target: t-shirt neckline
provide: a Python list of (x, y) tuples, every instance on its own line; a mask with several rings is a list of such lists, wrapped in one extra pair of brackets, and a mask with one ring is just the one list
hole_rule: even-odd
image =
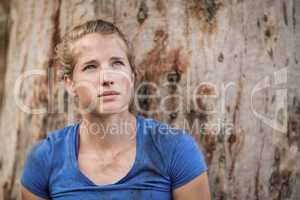
[(109, 187), (121, 184), (127, 181), (135, 172), (136, 171), (140, 161), (141, 161), (143, 151), (142, 150), (143, 133), (142, 132), (144, 123), (142, 123), (143, 118), (144, 117), (138, 114), (136, 116), (136, 153), (134, 162), (131, 168), (126, 175), (119, 180), (113, 183), (109, 184), (97, 184), (90, 179), (85, 175), (82, 173), (78, 166), (77, 156), (78, 146), (79, 129), (80, 125), (79, 123), (75, 124), (73, 134), (72, 141), (70, 142), (71, 156), (70, 154), (71, 160), (71, 165), (74, 169), (78, 176), (85, 180), (89, 185), (101, 187)]

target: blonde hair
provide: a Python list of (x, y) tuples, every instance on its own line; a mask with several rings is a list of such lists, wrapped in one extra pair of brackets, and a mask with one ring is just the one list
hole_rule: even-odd
[(72, 49), (72, 44), (76, 41), (88, 34), (93, 33), (97, 33), (105, 35), (116, 34), (125, 44), (127, 48), (126, 53), (131, 69), (136, 78), (136, 70), (134, 62), (134, 57), (132, 53), (132, 49), (131, 45), (127, 40), (124, 35), (117, 26), (110, 22), (99, 19), (93, 20), (88, 21), (83, 24), (76, 26), (69, 32), (65, 35), (60, 43), (56, 46), (55, 51), (56, 56), (55, 58), (59, 65), (62, 66), (64, 75), (72, 75), (73, 70), (76, 63), (76, 58)]

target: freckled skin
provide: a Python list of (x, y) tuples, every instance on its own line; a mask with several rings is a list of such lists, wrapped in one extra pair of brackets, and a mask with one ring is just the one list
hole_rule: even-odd
[[(121, 108), (124, 110), (128, 108), (130, 97), (129, 92), (131, 84), (133, 84), (133, 76), (126, 53), (126, 45), (115, 35), (102, 35), (95, 33), (87, 35), (75, 42), (74, 47), (77, 60), (73, 73), (73, 81), (79, 100), (81, 109), (84, 109), (91, 105), (92, 109), (92, 113), (96, 112), (100, 113), (105, 112), (119, 112)], [(114, 101), (105, 101), (104, 98), (98, 98), (96, 96), (107, 90), (114, 90), (121, 93), (115, 97)], [(114, 57), (122, 58), (122, 65), (110, 59)], [(105, 81), (112, 81), (111, 86), (105, 85)], [(92, 60), (96, 61), (89, 64), (84, 64), (87, 62)], [(89, 65), (89, 68), (83, 69)]]
[[(90, 118), (107, 113), (118, 113), (128, 109), (130, 98), (130, 89), (134, 79), (126, 53), (126, 45), (115, 35), (103, 35), (96, 33), (87, 35), (75, 42), (73, 47), (77, 58), (77, 61), (73, 73), (73, 78), (72, 80), (75, 85), (81, 109), (85, 109), (89, 106), (93, 105), (90, 113), (86, 115)], [(100, 153), (98, 148), (96, 152), (90, 148), (82, 146), (79, 151), (78, 160), (78, 164), (81, 171), (90, 179), (97, 184), (110, 184), (116, 182), (126, 175), (133, 165), (136, 153), (135, 144), (135, 140), (132, 143), (120, 152), (115, 152), (109, 149), (104, 150)], [(114, 97), (98, 97), (106, 90), (115, 90), (121, 94)], [(122, 59), (115, 60), (116, 57)]]

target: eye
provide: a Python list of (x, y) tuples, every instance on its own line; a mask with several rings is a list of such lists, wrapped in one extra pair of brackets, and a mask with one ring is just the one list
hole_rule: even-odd
[(89, 64), (91, 65), (86, 65), (83, 69), (83, 71), (94, 69), (96, 68), (96, 65), (95, 65)]
[(122, 61), (114, 61), (112, 65), (117, 67), (124, 66), (124, 62)]

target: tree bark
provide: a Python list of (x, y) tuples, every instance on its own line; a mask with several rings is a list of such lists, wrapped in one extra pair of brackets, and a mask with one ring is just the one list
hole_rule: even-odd
[[(9, 2), (9, 17), (11, 21), (8, 48), (1, 54), (0, 61), (6, 60), (4, 83), (3, 104), (0, 110), (1, 125), (0, 178), (0, 199), (19, 199), (20, 177), (26, 155), (33, 144), (46, 136), (49, 131), (57, 129), (77, 119), (61, 82), (60, 73), (53, 62), (54, 48), (64, 34), (74, 26), (90, 19), (101, 18), (116, 23), (133, 44), (138, 72), (138, 83), (147, 81), (157, 84), (161, 97), (157, 99), (138, 100), (140, 107), (154, 112), (137, 112), (189, 130), (199, 142), (204, 153), (209, 169), (209, 180), (213, 199), (219, 200), (230, 199), (292, 199), (300, 199), (300, 94), (299, 90), (300, 76), (300, 0), (254, 0), (250, 1), (236, 0), (134, 0), (128, 1), (106, 0), (46, 0), (42, 1), (32, 0), (25, 1), (15, 0)], [(45, 75), (31, 76), (23, 82), (17, 96), (13, 93), (21, 75), (32, 70)], [(16, 103), (16, 99), (34, 109), (44, 108), (47, 112), (36, 114), (30, 113)], [(155, 94), (156, 89), (148, 85), (137, 89), (138, 94)]]

